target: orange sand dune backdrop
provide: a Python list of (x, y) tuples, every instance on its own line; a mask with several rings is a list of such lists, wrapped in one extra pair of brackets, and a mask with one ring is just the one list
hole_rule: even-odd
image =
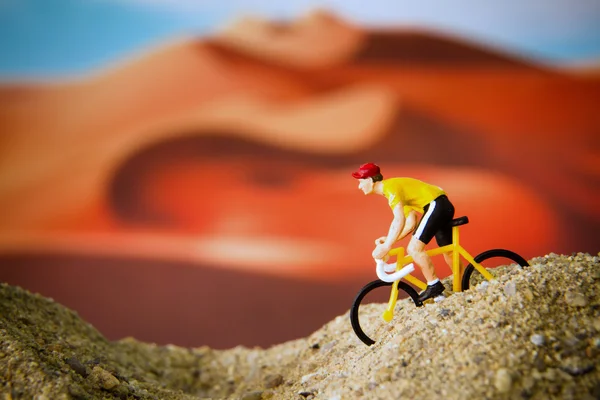
[[(286, 25), (248, 19), (211, 38), (173, 43), (112, 68), (71, 82), (40, 84), (11, 84), (0, 88), (0, 252), (11, 259), (36, 255), (35, 262), (19, 264), (28, 272), (47, 255), (58, 254), (85, 259), (149, 259), (265, 275), (329, 282), (354, 282), (374, 279), (370, 255), (373, 239), (386, 233), (391, 216), (383, 198), (364, 198), (348, 173), (363, 161), (379, 162), (386, 176), (413, 176), (445, 187), (460, 213), (469, 215), (472, 222), (463, 229), (464, 244), (475, 253), (491, 247), (507, 247), (529, 257), (550, 252), (597, 251), (599, 176), (600, 80), (590, 75), (571, 75), (547, 69), (476, 45), (426, 32), (365, 31), (328, 15), (318, 14)], [(29, 277), (12, 273), (11, 279), (26, 286)], [(177, 341), (162, 334), (147, 340)], [(315, 42), (314, 38), (326, 35), (332, 42)], [(335, 299), (336, 307), (351, 300)], [(106, 326), (116, 336), (125, 333)], [(2, 277), (12, 266), (4, 263)], [(175, 308), (182, 300), (170, 299)], [(235, 309), (227, 301), (221, 307)]]

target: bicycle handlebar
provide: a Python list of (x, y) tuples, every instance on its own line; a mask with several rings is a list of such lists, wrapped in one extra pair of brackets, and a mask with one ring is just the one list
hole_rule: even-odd
[(389, 264), (382, 259), (374, 259), (376, 263), (376, 273), (379, 279), (385, 282), (394, 282), (401, 279), (414, 271), (414, 265), (415, 264), (411, 263), (399, 270), (390, 274), (387, 273), (397, 270), (394, 262)]

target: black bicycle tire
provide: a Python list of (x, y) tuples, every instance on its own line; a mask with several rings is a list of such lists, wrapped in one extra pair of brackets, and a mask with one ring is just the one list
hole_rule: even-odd
[[(359, 339), (364, 343), (369, 346), (373, 345), (376, 342), (365, 333), (360, 325), (359, 316), (359, 308), (361, 302), (367, 294), (373, 290), (383, 286), (390, 286), (394, 283), (376, 280), (367, 284), (359, 291), (354, 300), (350, 312), (350, 317), (352, 328)], [(418, 299), (418, 294), (415, 289), (406, 283), (402, 281), (398, 283), (398, 290), (406, 292), (413, 301), (417, 307), (422, 306), (422, 304)]]
[[(498, 257), (507, 258), (523, 267), (529, 266), (529, 264), (523, 257), (516, 253), (512, 251), (504, 249), (492, 249), (481, 253), (474, 258), (475, 262), (480, 263), (484, 261), (494, 257)], [(465, 269), (463, 275), (461, 285), (462, 290), (468, 290), (470, 286), (470, 279), (473, 272), (476, 271), (473, 265), (470, 262)]]

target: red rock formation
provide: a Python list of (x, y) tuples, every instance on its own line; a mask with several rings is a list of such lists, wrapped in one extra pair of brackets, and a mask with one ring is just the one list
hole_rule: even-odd
[(376, 161), (386, 174), (413, 176), (440, 185), (450, 193), (459, 214), (468, 214), (473, 222), (464, 228), (464, 244), (475, 252), (491, 247), (508, 247), (528, 257), (549, 252), (593, 251), (599, 220), (598, 150), (600, 82), (594, 75), (574, 75), (548, 69), (478, 45), (432, 33), (411, 31), (366, 31), (328, 15), (318, 14), (287, 24), (248, 20), (214, 37), (168, 44), (157, 50), (75, 81), (46, 84), (10, 84), (0, 88), (0, 251), (4, 254), (65, 254), (79, 257), (146, 258), (262, 274), (332, 281), (343, 274), (349, 282), (374, 278), (370, 257), (373, 239), (385, 233), (391, 216), (385, 202), (363, 197), (348, 172), (364, 161)]

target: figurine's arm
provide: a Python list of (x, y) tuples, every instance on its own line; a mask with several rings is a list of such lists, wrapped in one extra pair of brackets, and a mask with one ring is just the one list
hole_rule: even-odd
[(404, 227), (400, 235), (399, 236), (398, 240), (402, 239), (405, 237), (415, 229), (417, 220), (417, 213), (413, 210), (411, 210), (406, 217)]
[(406, 219), (404, 215), (403, 208), (403, 204), (400, 202), (394, 207), (393, 212), (394, 218), (392, 222), (386, 239), (384, 243), (385, 247), (391, 248), (395, 242), (401, 238), (400, 234), (403, 232), (405, 225)]
[(380, 244), (378, 244), (372, 254), (375, 259), (381, 259), (385, 257), (391, 249), (393, 245), (399, 238), (400, 233), (402, 232), (405, 224), (405, 217), (403, 211), (403, 203), (398, 203), (393, 210), (394, 218), (390, 226), (388, 234), (384, 242)]

